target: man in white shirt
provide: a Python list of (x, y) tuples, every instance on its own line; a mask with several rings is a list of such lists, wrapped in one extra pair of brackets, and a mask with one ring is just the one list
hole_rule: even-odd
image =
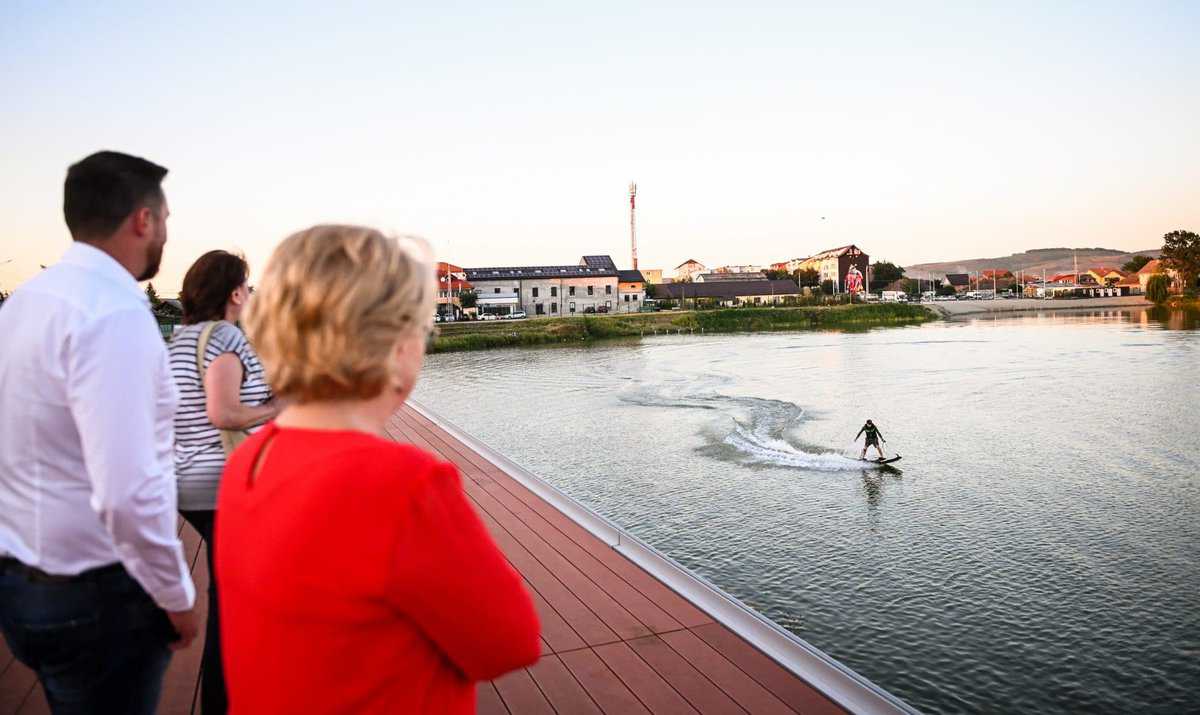
[(0, 558), (0, 627), (14, 655), (36, 672), (55, 713), (154, 713), (171, 650), (187, 646), (196, 635), (195, 592), (177, 535), (176, 487), (173, 463), (173, 419), (177, 398), (163, 341), (137, 282), (156, 275), (166, 237), (167, 204), (160, 184), (167, 170), (143, 159), (114, 152), (97, 152), (69, 168), (64, 187), (64, 215), (74, 241), (60, 262), (16, 289), (0, 310)]

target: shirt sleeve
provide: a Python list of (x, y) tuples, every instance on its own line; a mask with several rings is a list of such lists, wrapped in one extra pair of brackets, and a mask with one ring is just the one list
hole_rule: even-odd
[(533, 602), (516, 572), (510, 566), (465, 498), (457, 471), (451, 464), (437, 463), (415, 491), (397, 548), (394, 597), (396, 602), (467, 677), (474, 681), (487, 680), (535, 662), (540, 655), (539, 624)]
[(163, 380), (171, 380), (163, 342), (143, 309), (119, 310), (94, 322), (73, 338), (69, 350), (68, 396), (81, 441), (84, 461), (92, 488), (91, 505), (112, 537), (118, 558), (131, 575), (164, 610), (172, 611), (188, 610), (194, 603), (195, 591), (177, 534), (176, 485), (171, 453), (173, 437), (170, 409), (163, 410), (160, 401), (174, 398), (173, 394), (162, 394)]
[(245, 352), (248, 343), (239, 329), (231, 324), (223, 322), (214, 327), (205, 350), (205, 364), (207, 368), (219, 356), (226, 353), (231, 353), (237, 356), (242, 365), (243, 371), (243, 384), (246, 380), (249, 372)]

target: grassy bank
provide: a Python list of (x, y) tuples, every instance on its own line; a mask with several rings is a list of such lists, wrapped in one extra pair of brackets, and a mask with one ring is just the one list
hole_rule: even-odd
[(862, 329), (879, 326), (916, 324), (936, 319), (931, 312), (919, 306), (900, 304), (873, 304), (852, 306), (775, 308), (739, 308), (678, 312), (667, 312), (560, 318), (548, 318), (513, 321), (479, 321), (445, 324), (430, 351), (434, 353), (507, 347), (586, 342), (607, 338), (636, 337), (666, 332), (723, 333), (820, 329)]

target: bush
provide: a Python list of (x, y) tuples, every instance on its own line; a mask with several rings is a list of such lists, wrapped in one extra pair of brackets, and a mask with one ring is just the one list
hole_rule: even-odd
[(1150, 277), (1147, 283), (1146, 290), (1146, 295), (1149, 300), (1157, 305), (1161, 305), (1168, 300), (1170, 291), (1170, 278), (1165, 274), (1155, 274)]

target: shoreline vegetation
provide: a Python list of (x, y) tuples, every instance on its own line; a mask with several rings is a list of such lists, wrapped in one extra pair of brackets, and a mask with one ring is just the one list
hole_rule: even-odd
[(1200, 296), (1194, 295), (1172, 295), (1161, 307), (1173, 310), (1177, 310), (1200, 311)]
[(589, 344), (600, 340), (677, 333), (692, 334), (814, 330), (818, 329), (863, 330), (875, 327), (915, 325), (939, 319), (934, 313), (919, 305), (890, 304), (790, 307), (734, 308), (531, 319), (491, 321), (471, 321), (442, 324), (429, 353), (437, 353), (558, 344)]

